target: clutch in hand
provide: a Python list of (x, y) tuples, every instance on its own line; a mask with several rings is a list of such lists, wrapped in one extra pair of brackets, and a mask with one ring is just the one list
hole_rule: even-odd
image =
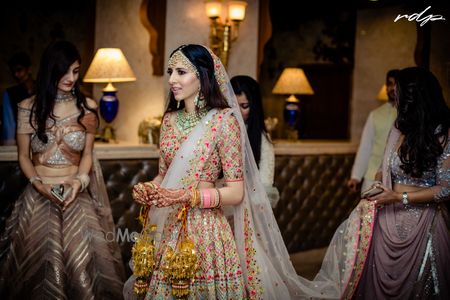
[(63, 184), (56, 184), (58, 185), (53, 185), (51, 189), (51, 194), (60, 201), (63, 202), (70, 196), (72, 189), (72, 187), (67, 187)]
[(366, 190), (362, 192), (362, 198), (367, 198), (372, 197), (379, 194), (383, 192), (383, 190), (382, 188), (375, 185), (373, 185), (373, 186)]

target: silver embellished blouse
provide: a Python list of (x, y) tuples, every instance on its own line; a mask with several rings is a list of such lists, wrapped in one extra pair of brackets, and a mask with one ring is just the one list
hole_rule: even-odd
[(428, 187), (436, 187), (436, 192), (434, 195), (434, 200), (440, 202), (445, 200), (449, 200), (450, 196), (450, 138), (445, 147), (443, 152), (437, 161), (437, 165), (435, 170), (429, 170), (423, 173), (422, 177), (418, 178), (413, 177), (405, 173), (400, 167), (401, 161), (397, 151), (393, 151), (390, 158), (390, 167), (393, 182), (399, 184), (430, 188)]

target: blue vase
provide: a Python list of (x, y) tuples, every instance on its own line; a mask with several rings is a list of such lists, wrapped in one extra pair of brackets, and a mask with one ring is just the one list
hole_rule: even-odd
[(115, 118), (118, 112), (119, 104), (119, 102), (115, 91), (113, 92), (109, 92), (104, 91), (103, 94), (102, 98), (100, 100), (100, 114), (103, 119), (108, 123), (111, 123)]
[(299, 115), (299, 104), (294, 102), (286, 102), (285, 108), (284, 111), (284, 119), (287, 125), (291, 127), (296, 127), (296, 125)]

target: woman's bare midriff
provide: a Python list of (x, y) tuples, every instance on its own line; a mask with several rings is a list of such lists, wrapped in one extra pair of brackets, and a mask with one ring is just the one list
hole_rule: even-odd
[(63, 183), (68, 180), (74, 177), (78, 172), (78, 166), (72, 166), (60, 168), (52, 168), (40, 165), (39, 166), (35, 166), (35, 169), (37, 173), (41, 178), (43, 182), (43, 183), (50, 184), (54, 184)]

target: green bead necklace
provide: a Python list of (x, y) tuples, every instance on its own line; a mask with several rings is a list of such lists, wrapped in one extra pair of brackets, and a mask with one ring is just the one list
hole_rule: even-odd
[(189, 113), (184, 110), (184, 109), (177, 111), (177, 113), (175, 123), (180, 132), (181, 132), (186, 135), (192, 130), (207, 113), (207, 109), (203, 108), (196, 111)]

